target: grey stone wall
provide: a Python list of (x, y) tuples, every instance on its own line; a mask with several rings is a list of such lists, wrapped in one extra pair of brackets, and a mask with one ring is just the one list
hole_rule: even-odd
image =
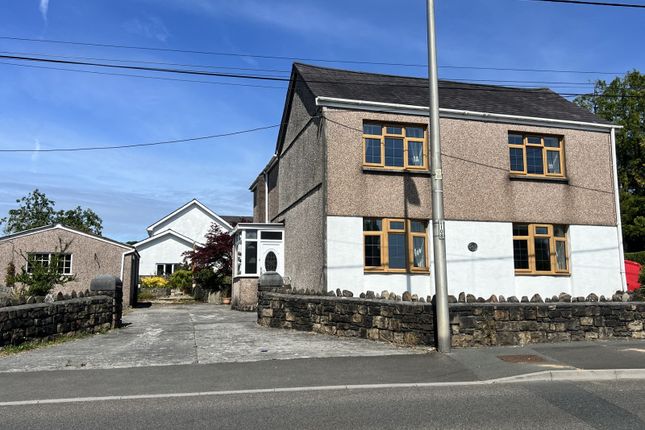
[[(528, 302), (508, 303), (457, 302), (449, 304), (453, 347), (465, 347), (519, 345), (534, 343), (621, 338), (644, 339), (645, 303), (641, 302)], [(361, 298), (288, 294), (271, 292), (261, 292), (258, 306), (258, 324), (269, 327), (294, 329), (341, 336), (358, 337), (410, 345), (435, 345), (434, 320), (434, 307), (432, 303)]]
[[(9, 345), (16, 345), (28, 341), (41, 339), (48, 340), (64, 335), (71, 335), (85, 333), (92, 333), (111, 328), (122, 305), (117, 305), (113, 297), (100, 295), (60, 300), (50, 303), (34, 303), (0, 307), (0, 346)], [(117, 318), (120, 322), (120, 314)]]
[(434, 313), (432, 304), (417, 302), (399, 302), (387, 300), (374, 300), (355, 298), (344, 298), (321, 296), (311, 296), (262, 292), (259, 299), (258, 310), (258, 323), (263, 326), (308, 331), (339, 336), (358, 337), (411, 345), (434, 345)]

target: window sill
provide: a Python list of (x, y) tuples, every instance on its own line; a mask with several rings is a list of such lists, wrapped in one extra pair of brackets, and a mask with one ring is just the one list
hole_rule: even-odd
[(513, 181), (521, 181), (538, 182), (557, 183), (568, 184), (569, 182), (568, 178), (564, 177), (533, 176), (527, 175), (521, 175), (510, 173), (508, 178)]
[(530, 277), (543, 277), (547, 276), (552, 277), (570, 277), (572, 273), (533, 273), (515, 272), (515, 276)]
[(429, 275), (429, 270), (424, 271), (422, 270), (410, 271), (388, 270), (380, 270), (364, 269), (364, 274), (386, 274), (391, 275), (389, 274), (410, 275)]
[(374, 174), (386, 174), (401, 175), (424, 176), (431, 176), (432, 172), (428, 170), (402, 169), (389, 169), (363, 166), (362, 169), (363, 173)]

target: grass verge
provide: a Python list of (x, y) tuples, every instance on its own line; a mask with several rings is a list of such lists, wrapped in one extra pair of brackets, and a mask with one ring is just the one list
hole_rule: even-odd
[(49, 347), (68, 342), (77, 340), (98, 334), (104, 334), (108, 332), (108, 328), (103, 330), (100, 330), (93, 333), (85, 333), (70, 335), (61, 335), (49, 340), (35, 340), (22, 343), (18, 345), (6, 345), (0, 348), (0, 357), (5, 357), (36, 349)]

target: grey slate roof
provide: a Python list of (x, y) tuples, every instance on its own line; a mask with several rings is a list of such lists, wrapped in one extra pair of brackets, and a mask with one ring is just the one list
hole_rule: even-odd
[(112, 244), (132, 249), (133, 250), (135, 249), (132, 245), (114, 240), (109, 238), (91, 233), (84, 232), (74, 228), (60, 224), (50, 224), (43, 226), (34, 228), (10, 234), (0, 237), (0, 242), (7, 240), (13, 239), (19, 237), (29, 234), (34, 234), (43, 231), (45, 231), (59, 227), (63, 227), (73, 232), (93, 237), (100, 240), (112, 243)]
[(221, 218), (228, 222), (231, 226), (235, 227), (237, 224), (242, 223), (249, 223), (253, 222), (253, 217), (251, 216), (246, 216), (226, 215), (222, 215)]
[[(546, 88), (529, 89), (475, 84), (439, 80), (439, 102), (441, 108), (564, 120), (605, 124), (611, 124)], [(294, 70), (303, 80), (314, 96), (321, 96), (418, 106), (427, 106), (429, 102), (427, 79), (351, 71), (313, 66), (294, 62)]]

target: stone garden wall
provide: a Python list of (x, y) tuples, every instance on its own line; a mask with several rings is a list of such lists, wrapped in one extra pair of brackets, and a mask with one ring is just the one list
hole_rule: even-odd
[(0, 347), (6, 345), (15, 345), (28, 341), (41, 339), (46, 340), (65, 335), (71, 335), (85, 333), (92, 333), (111, 328), (121, 320), (121, 303), (112, 296), (108, 295), (91, 295), (85, 297), (66, 298), (61, 295), (58, 300), (50, 303), (34, 303), (13, 305), (9, 300), (0, 304)]
[[(466, 347), (512, 345), (520, 345), (531, 343), (622, 338), (633, 338), (644, 339), (645, 302), (617, 301), (628, 300), (628, 296), (615, 296), (613, 301), (602, 301), (593, 295), (578, 302), (568, 296), (560, 297), (560, 301), (543, 302), (535, 297), (530, 300), (506, 302), (474, 300), (464, 294), (463, 301), (451, 300), (449, 307), (453, 347)], [(262, 326), (293, 329), (341, 336), (358, 337), (410, 345), (435, 345), (434, 320), (434, 307), (432, 303), (421, 301), (401, 301), (385, 299), (305, 295), (262, 291), (260, 295), (258, 307), (258, 323)]]

